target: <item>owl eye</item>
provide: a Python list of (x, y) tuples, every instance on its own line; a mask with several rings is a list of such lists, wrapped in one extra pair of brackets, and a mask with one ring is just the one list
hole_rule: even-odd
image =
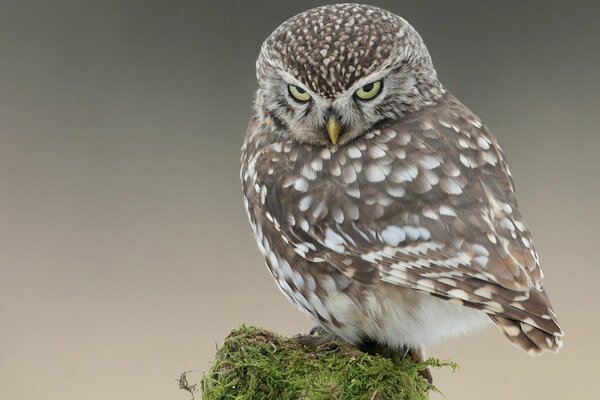
[(310, 100), (311, 96), (305, 90), (300, 87), (293, 85), (289, 84), (291, 85), (288, 85), (288, 91), (291, 96), (296, 100), (300, 102), (306, 102)]
[(369, 83), (363, 86), (356, 91), (355, 94), (356, 97), (361, 100), (371, 100), (380, 93), (382, 85), (382, 81), (380, 80), (375, 82)]

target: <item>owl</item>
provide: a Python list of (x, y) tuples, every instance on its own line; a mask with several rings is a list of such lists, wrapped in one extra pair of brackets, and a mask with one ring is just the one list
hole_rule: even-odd
[(242, 150), (241, 180), (246, 208), (259, 248), (276, 283), (287, 298), (327, 332), (357, 346), (372, 343), (410, 353), (417, 361), (425, 357), (425, 346), (494, 324), (511, 343), (533, 355), (561, 349), (563, 334), (543, 286), (543, 276), (531, 236), (518, 209), (513, 180), (497, 140), (483, 122), (441, 85), (424, 42), (414, 28), (399, 16), (375, 7), (352, 4), (322, 6), (296, 15), (279, 26), (263, 43), (256, 65), (258, 83), (253, 112)]

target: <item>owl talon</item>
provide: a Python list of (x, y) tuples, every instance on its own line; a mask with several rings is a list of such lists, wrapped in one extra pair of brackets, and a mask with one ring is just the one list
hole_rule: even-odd
[(311, 347), (318, 347), (325, 344), (335, 341), (339, 339), (337, 336), (326, 331), (320, 327), (315, 327), (310, 331), (309, 335), (301, 334), (295, 335), (293, 338), (302, 344)]
[[(411, 357), (416, 363), (420, 363), (426, 360), (425, 350), (423, 346), (415, 348), (409, 348), (405, 356), (407, 355)], [(419, 375), (425, 379), (432, 385), (433, 382), (432, 374), (430, 368), (426, 368), (419, 371)]]
[(324, 328), (318, 325), (312, 328), (309, 333), (309, 336), (318, 336), (327, 335), (328, 333)]
[(425, 369), (419, 371), (419, 375), (423, 378), (428, 381), (429, 384), (433, 384), (433, 379), (431, 371), (429, 367)]

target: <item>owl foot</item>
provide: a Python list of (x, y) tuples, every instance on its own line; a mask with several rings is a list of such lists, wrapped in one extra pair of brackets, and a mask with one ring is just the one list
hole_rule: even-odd
[(310, 330), (309, 335), (312, 336), (321, 336), (329, 334), (324, 328), (318, 325), (316, 325)]
[[(421, 346), (417, 348), (413, 348), (409, 349), (408, 354), (415, 362), (419, 363), (425, 361), (426, 357), (424, 348), (425, 347)], [(429, 367), (419, 371), (419, 375), (425, 379), (431, 384), (433, 383), (432, 373)]]
[(302, 334), (295, 335), (293, 338), (305, 345), (312, 347), (317, 347), (340, 339), (337, 336), (328, 332), (320, 326), (314, 326), (310, 331), (308, 335)]

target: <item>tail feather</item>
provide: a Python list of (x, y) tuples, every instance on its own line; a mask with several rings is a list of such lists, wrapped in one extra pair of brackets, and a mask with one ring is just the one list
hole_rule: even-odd
[(532, 355), (540, 355), (545, 351), (558, 352), (562, 346), (562, 340), (563, 332), (556, 322), (552, 320), (546, 320), (554, 322), (552, 329), (543, 330), (525, 322), (515, 320), (496, 315), (489, 315), (492, 320), (496, 325), (513, 344)]

